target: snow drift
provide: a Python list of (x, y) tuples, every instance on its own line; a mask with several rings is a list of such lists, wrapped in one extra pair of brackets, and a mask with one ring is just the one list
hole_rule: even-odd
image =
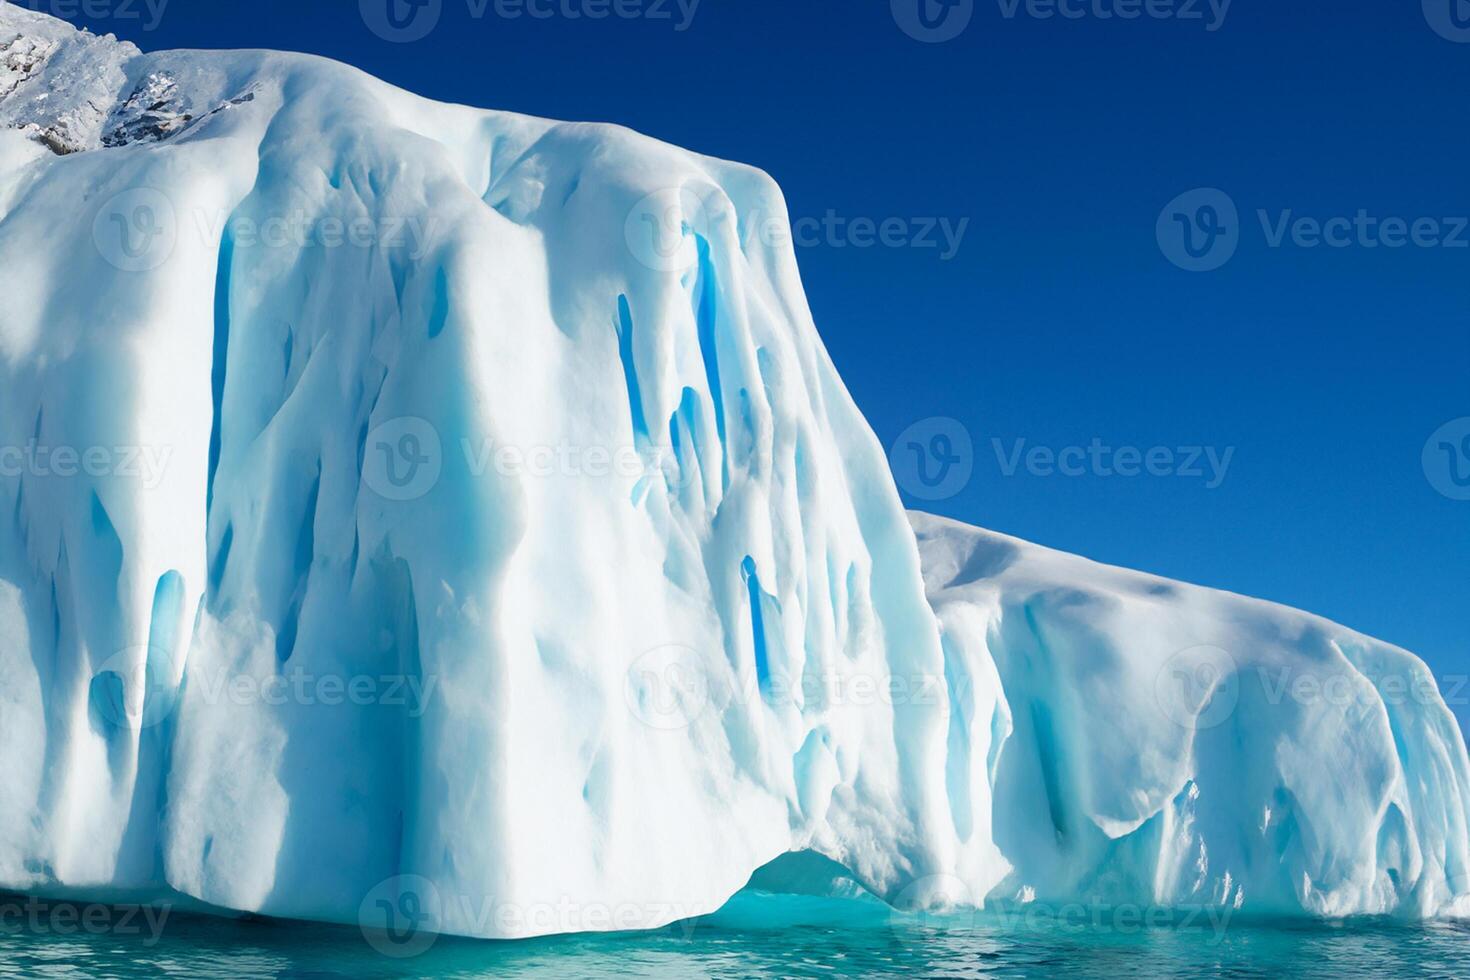
[(1429, 915), (1448, 904), (1464, 860), (1465, 751), (1441, 703), (1314, 712), (1249, 701), (1210, 738), (1144, 716), (1153, 661), (1220, 618), (1269, 646), (1271, 662), (1412, 665), (1406, 655), (1264, 606), (1137, 599), (1059, 582), (1027, 600), (1027, 581), (987, 573), (962, 532), (925, 533), (935, 618), (915, 542), (880, 448), (820, 346), (790, 249), (750, 232), (786, 215), (778, 189), (759, 171), (695, 155), (615, 127), (565, 124), (429, 102), (319, 58), (262, 53), (150, 53), (0, 4), (0, 745), (0, 889), (77, 894), (182, 894), (223, 909), (365, 924), (383, 908), (435, 931), (494, 937), (653, 926), (716, 909), (760, 867), (790, 851), (819, 854), (885, 900), (919, 908), (1001, 894), (1062, 896), (1120, 868), (1119, 888), (1337, 913), (1394, 909)]

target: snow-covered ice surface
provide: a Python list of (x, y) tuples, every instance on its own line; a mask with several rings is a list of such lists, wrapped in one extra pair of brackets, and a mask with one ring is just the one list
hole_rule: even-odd
[(1219, 643), (1242, 663), (1424, 669), (1405, 655), (1303, 616), (1161, 583), (1146, 601), (1121, 573), (1087, 573), (1042, 589), (965, 551), (971, 532), (923, 525), (935, 617), (916, 545), (880, 447), (841, 383), (813, 327), (791, 251), (750, 230), (787, 212), (769, 177), (621, 130), (435, 104), (320, 58), (259, 52), (154, 54), (0, 3), (0, 746), (0, 888), (73, 895), (179, 894), (225, 909), (352, 923), (382, 907), (427, 915), (421, 928), (488, 937), (650, 927), (713, 910), (779, 855), (810, 852), (764, 870), (768, 887), (827, 887), (838, 871), (895, 904), (924, 907), (991, 896), (1085, 894), (1112, 873), (1120, 891), (1336, 912), (1439, 912), (1464, 864), (1465, 751), (1438, 697), (1386, 708), (1263, 707), (1244, 686), (1231, 720), (1202, 733), (1149, 713), (1157, 666), (1174, 650)]
[(1470, 843), (1466, 822), (1470, 774), (1463, 737), (1426, 666), (1411, 654), (1311, 615), (1252, 599), (1110, 567), (940, 518), (913, 514), (930, 598), (941, 620), (951, 674), (998, 666), (1009, 710), (994, 783), (996, 841), (1015, 868), (994, 899), (1242, 909), (1265, 915), (1391, 914), (1416, 918), (1457, 911), (1454, 900), (1470, 889)]
[[(378, 901), (433, 894), (442, 930), (483, 936), (653, 925), (716, 909), (761, 865), (790, 849), (820, 849), (885, 896), (940, 870), (987, 882), (1004, 872), (988, 835), (989, 785), (975, 782), (963, 833), (950, 817), (939, 630), (923, 594), (916, 547), (881, 450), (819, 344), (790, 249), (760, 245), (741, 223), (786, 214), (778, 189), (762, 172), (698, 156), (615, 127), (565, 124), (428, 102), (328, 60), (264, 53), (143, 53), (10, 6), (0, 6), (0, 34), (57, 46), (1, 103), (0, 214), (0, 445), (102, 449), (91, 469), (45, 454), (0, 483), (1, 736), (9, 769), (0, 794), (0, 888), (145, 889), (165, 885), (218, 907), (350, 922)], [(911, 677), (936, 693), (915, 703), (849, 696), (850, 679)], [(68, 121), (65, 155), (41, 133)]]

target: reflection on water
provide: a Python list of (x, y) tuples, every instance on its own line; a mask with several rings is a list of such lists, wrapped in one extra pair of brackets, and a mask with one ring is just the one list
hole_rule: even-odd
[(1105, 916), (985, 914), (960, 921), (894, 915), (873, 901), (838, 901), (745, 892), (718, 914), (651, 933), (567, 937), (521, 942), (482, 942), (440, 937), (420, 954), (398, 960), (382, 955), (355, 929), (295, 923), (215, 919), (174, 913), (162, 921), (75, 906), (75, 912), (26, 914), (20, 900), (0, 906), (0, 977), (418, 977), (702, 977), (798, 976), (1095, 977), (1455, 977), (1470, 974), (1470, 928), (1451, 924), (1412, 926), (1375, 921), (1333, 925), (1272, 926), (1241, 921), (1200, 921), (1157, 928)]

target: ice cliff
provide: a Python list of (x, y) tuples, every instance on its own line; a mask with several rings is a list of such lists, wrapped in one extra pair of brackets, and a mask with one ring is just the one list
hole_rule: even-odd
[[(21, 890), (169, 887), (219, 907), (353, 922), (364, 897), (399, 876), (435, 887), (446, 931), (496, 935), (577, 929), (586, 902), (618, 903), (633, 927), (714, 909), (760, 865), (793, 848), (819, 848), (884, 895), (925, 874), (958, 867), (978, 881), (1000, 874), (985, 820), (957, 831), (943, 774), (948, 724), (939, 698), (917, 704), (846, 697), (856, 678), (943, 678), (939, 629), (924, 599), (916, 549), (879, 446), (838, 379), (811, 322), (792, 253), (751, 239), (742, 222), (786, 214), (778, 189), (759, 171), (697, 156), (614, 127), (564, 124), (425, 102), (334, 62), (266, 53), (151, 55), (6, 5), (0, 23), (14, 84), (0, 103), (0, 171), (0, 443), (26, 453), (0, 488), (0, 618), (5, 630), (0, 737), (13, 761), (0, 807), (0, 885)], [(527, 926), (482, 918), (484, 905), (561, 910)], [(977, 780), (970, 809), (989, 813), (989, 785)]]
[(818, 339), (790, 250), (751, 230), (787, 214), (769, 177), (609, 126), (566, 124), (424, 101), (335, 62), (262, 52), (152, 54), (5, 3), (0, 11), (0, 629), (0, 888), (47, 894), (180, 894), (226, 910), (352, 923), (375, 902), (433, 901), (434, 929), (480, 937), (652, 926), (715, 909), (765, 864), (791, 851), (819, 853), (880, 897), (907, 906), (1086, 893), (1105, 878), (1118, 892), (1307, 910), (1441, 912), (1464, 886), (1466, 760), (1462, 741), (1440, 699), (1331, 708), (1260, 702), (1246, 684), (1229, 719), (1206, 732), (1157, 712), (1154, 669), (1172, 652), (1215, 643), (1248, 667), (1424, 671), (1407, 655), (1301, 615), (1080, 564), (961, 529), (921, 522), (925, 569), (882, 453)]
[(1453, 911), (1470, 887), (1470, 773), (1463, 736), (1426, 665), (1409, 653), (1310, 615), (1268, 603), (1110, 567), (939, 518), (914, 514), (929, 595), (942, 624), (949, 671), (998, 668), (1009, 710), (994, 780), (996, 842), (1015, 868), (993, 899), (1245, 909), (1258, 914), (1333, 917), (1375, 913), (1417, 918)]

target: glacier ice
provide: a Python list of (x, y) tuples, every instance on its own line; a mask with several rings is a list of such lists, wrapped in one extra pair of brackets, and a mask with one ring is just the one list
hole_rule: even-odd
[(927, 515), (914, 515), (929, 596), (941, 621), (950, 669), (996, 666), (1005, 690), (1007, 732), (994, 774), (996, 842), (1014, 867), (995, 899), (1243, 909), (1258, 914), (1333, 917), (1378, 913), (1417, 918), (1458, 911), (1470, 880), (1470, 840), (1466, 820), (1470, 773), (1463, 736), (1426, 666), (1411, 654), (1308, 614), (1260, 601), (1115, 568)]
[[(947, 727), (940, 707), (841, 698), (850, 677), (943, 677), (939, 631), (923, 593), (916, 548), (880, 449), (818, 342), (791, 252), (751, 241), (740, 222), (786, 212), (777, 188), (759, 171), (697, 156), (614, 127), (564, 124), (426, 102), (331, 61), (265, 53), (141, 53), (6, 5), (0, 35), (34, 34), (59, 49), (0, 104), (18, 129), (0, 135), (1, 445), (145, 450), (137, 467), (60, 478), (40, 459), (0, 486), (3, 611), (26, 642), (6, 648), (7, 745), (28, 762), (7, 784), (0, 887), (173, 889), (216, 907), (351, 922), (365, 897), (400, 875), (434, 887), (444, 931), (493, 936), (563, 931), (591, 923), (585, 902), (617, 901), (624, 926), (650, 926), (716, 908), (762, 864), (791, 849), (817, 848), (887, 895), (913, 877), (960, 867), (978, 881), (1003, 870), (982, 820), (964, 839), (953, 828), (941, 769)], [(34, 129), (71, 116), (67, 103), (104, 108), (62, 155)], [(130, 125), (129, 108), (171, 101), (176, 127)], [(65, 67), (98, 47), (97, 69), (75, 79)], [(533, 923), (497, 915), (496, 908), (552, 910)], [(976, 784), (974, 810), (988, 812), (988, 785)]]
[(1159, 714), (1154, 679), (1173, 652), (1213, 646), (1252, 667), (1424, 673), (1408, 655), (1302, 615), (1098, 567), (917, 517), (923, 560), (879, 446), (820, 344), (790, 249), (748, 232), (786, 212), (769, 177), (610, 126), (569, 124), (433, 103), (321, 58), (267, 53), (151, 53), (0, 3), (0, 746), (0, 888), (43, 893), (180, 895), (220, 909), (352, 923), (378, 903), (433, 897), (434, 930), (489, 938), (653, 926), (714, 910), (762, 868), (767, 885), (801, 885), (784, 855), (800, 853), (904, 907), (1111, 892), (1309, 912), (1442, 912), (1464, 888), (1465, 747), (1438, 696), (1327, 707), (1260, 701), (1244, 685), (1229, 721), (1210, 729)]

